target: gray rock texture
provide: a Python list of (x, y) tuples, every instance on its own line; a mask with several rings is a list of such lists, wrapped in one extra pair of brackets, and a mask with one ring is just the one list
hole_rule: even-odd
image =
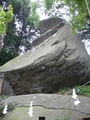
[[(80, 103), (76, 106), (75, 107), (74, 102), (75, 100), (70, 96), (72, 95), (68, 95), (52, 94), (30, 94), (32, 95), (27, 94), (29, 95), (12, 96), (3, 101), (5, 102), (6, 100), (8, 104), (11, 103), (15, 104), (16, 106), (14, 110), (10, 111), (5, 115), (1, 117), (0, 116), (0, 120), (40, 120), (39, 117), (45, 117), (45, 120), (81, 120), (81, 118), (85, 117), (89, 115), (90, 115), (90, 97), (78, 96), (78, 98), (80, 101)], [(29, 111), (29, 107), (32, 100), (33, 102), (33, 117), (30, 117), (28, 113)]]
[[(42, 34), (40, 37), (35, 40), (34, 40), (33, 44), (35, 47), (31, 50), (22, 55), (19, 56), (12, 60), (8, 62), (4, 65), (0, 67), (0, 72), (4, 72), (5, 74), (3, 91), (2, 94), (10, 94), (11, 89), (13, 89), (15, 94), (17, 95), (21, 94), (38, 93), (51, 93), (59, 91), (60, 88), (65, 87), (71, 87), (74, 85), (78, 84), (82, 84), (89, 80), (90, 76), (89, 77), (90, 71), (90, 60), (88, 55), (85, 49), (83, 44), (79, 38), (76, 34), (70, 34), (70, 26), (62, 20), (62, 21), (51, 29)], [(5, 83), (9, 83), (8, 85), (12, 87), (5, 87)], [(10, 90), (7, 89), (10, 88)]]
[(40, 33), (42, 34), (46, 32), (48, 31), (46, 30), (49, 30), (57, 25), (61, 23), (65, 23), (64, 22), (66, 23), (66, 21), (60, 18), (52, 18), (48, 19), (40, 21)]

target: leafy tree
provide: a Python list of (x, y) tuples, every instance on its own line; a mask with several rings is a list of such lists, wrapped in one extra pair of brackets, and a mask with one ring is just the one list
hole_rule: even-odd
[[(90, 43), (89, 45), (90, 39), (90, 0), (54, 0), (53, 3), (50, 1), (49, 2), (49, 6), (50, 7), (46, 7), (48, 12), (45, 12), (50, 14), (48, 14), (50, 18), (51, 17), (55, 17), (55, 16), (64, 18), (65, 15), (67, 21), (69, 22), (71, 27), (70, 26), (71, 33), (73, 33), (77, 32), (78, 34), (81, 38), (81, 40), (83, 40), (87, 50), (90, 49), (87, 47), (90, 47)], [(60, 9), (63, 8), (65, 13), (67, 14), (62, 14)], [(48, 0), (44, 0), (44, 4), (47, 6)], [(67, 19), (68, 18), (70, 19)]]
[(65, 6), (64, 8), (65, 4), (61, 1), (59, 1), (55, 0), (57, 1), (53, 0), (53, 1), (44, 0), (45, 12), (46, 16), (47, 14), (49, 18), (56, 17), (64, 17), (62, 16), (67, 14), (67, 12), (65, 13), (66, 12), (62, 13), (61, 10), (63, 7), (65, 11)]
[(2, 65), (11, 59), (12, 59), (18, 55), (18, 54), (15, 50), (14, 52), (11, 48), (8, 52), (8, 49), (7, 52), (5, 48), (2, 48), (1, 52), (0, 53), (0, 67)]
[[(23, 50), (22, 48), (24, 48), (24, 51), (25, 51), (29, 50), (32, 46), (33, 45), (29, 42), (35, 37), (38, 32), (39, 27), (38, 22), (39, 24), (39, 17), (36, 11), (37, 7), (37, 3), (40, 7), (39, 3), (40, 1), (38, 0), (38, 1), (36, 4), (34, 1), (33, 3), (29, 0), (4, 0), (8, 5), (11, 4), (13, 8), (13, 14), (14, 16), (12, 21), (8, 24), (6, 34), (4, 41), (4, 44), (3, 49), (5, 53), (5, 50), (8, 55), (9, 51), (10, 50), (12, 54), (11, 55), (16, 52), (15, 56), (13, 56), (13, 58), (20, 54)], [(74, 32), (75, 30), (79, 30), (82, 29), (82, 26), (86, 24), (87, 26), (89, 26), (89, 22), (88, 20), (90, 19), (88, 10), (86, 5), (85, 0), (44, 0), (44, 5), (46, 6), (45, 13), (48, 14), (49, 17), (60, 17), (64, 15), (58, 10), (63, 7), (68, 11), (66, 14), (69, 15), (70, 19), (71, 31)], [(88, 27), (88, 29), (84, 26), (83, 29), (83, 34), (85, 29), (85, 27), (89, 34), (89, 32), (90, 28)], [(90, 8), (90, 1), (88, 1), (88, 5)], [(9, 60), (12, 58), (9, 56), (11, 58), (7, 60)], [(82, 34), (81, 37), (83, 36)], [(8, 54), (7, 52), (8, 50)], [(3, 55), (3, 52), (2, 53)]]
[(62, 4), (63, 3), (66, 7), (67, 5), (67, 9), (70, 13), (70, 17), (71, 15), (70, 20), (69, 22), (71, 26), (71, 32), (74, 32), (76, 30), (81, 30), (83, 25), (85, 25), (85, 23), (86, 23), (88, 18), (86, 17), (90, 15), (89, 10), (88, 12), (87, 6), (90, 7), (90, 1), (87, 1), (87, 5), (86, 5), (86, 4), (85, 0), (53, 0), (53, 2), (51, 1), (50, 0), (48, 4), (48, 0), (44, 0), (44, 2), (47, 7), (45, 8), (50, 9), (51, 9), (53, 5), (53, 3), (54, 5), (56, 1), (59, 7), (61, 3)]
[(50, 9), (51, 8), (55, 1), (56, 0), (44, 0), (44, 4), (45, 3), (47, 9)]
[[(20, 54), (22, 52), (24, 52), (28, 50), (32, 47), (32, 44), (30, 43), (35, 37), (39, 30), (39, 17), (36, 11), (36, 3), (33, 3), (29, 0), (4, 0), (7, 4), (7, 5), (11, 4), (13, 8), (13, 20), (9, 23), (8, 24), (6, 34), (4, 41), (3, 49), (2, 50), (0, 54), (0, 56), (1, 56), (5, 55), (4, 56), (1, 61), (6, 61), (2, 63), (1, 64), (1, 65), (13, 58)], [(7, 57), (8, 57), (7, 60), (4, 60), (4, 59), (6, 55), (7, 54), (8, 54)]]
[(11, 21), (13, 17), (12, 12), (13, 14), (13, 10), (12, 5), (9, 5), (7, 9), (7, 12), (3, 11), (3, 9), (0, 5), (0, 35), (4, 34), (6, 30), (6, 23)]
[(4, 8), (6, 7), (4, 5), (2, 8), (1, 4), (1, 0), (0, 2), (0, 51), (1, 51), (4, 38), (5, 30), (6, 32), (7, 23), (11, 21), (13, 17), (13, 10), (12, 5), (9, 5), (6, 10), (7, 10), (6, 12)]
[[(6, 35), (4, 43), (5, 43), (4, 46), (10, 48), (11, 48), (15, 50), (19, 53), (22, 52), (22, 48), (21, 50), (22, 46), (23, 46), (25, 50), (26, 51), (31, 48), (30, 41), (35, 36), (38, 29), (37, 28), (38, 25), (34, 23), (39, 23), (36, 21), (39, 21), (39, 19), (38, 15), (37, 15), (34, 7), (36, 6), (31, 4), (33, 3), (30, 3), (30, 0), (16, 0), (12, 1), (8, 0), (11, 1), (7, 3), (10, 4), (12, 4), (13, 8), (13, 13), (14, 15), (13, 20), (12, 22), (8, 24), (8, 32), (7, 30)], [(34, 11), (33, 13), (31, 12)]]
[[(71, 26), (71, 31), (74, 31), (76, 29), (77, 30), (81, 30), (83, 26), (83, 24), (84, 26), (87, 21), (87, 16), (89, 15), (85, 0), (74, 0), (68, 1), (70, 0), (64, 0), (64, 2), (68, 7), (69, 5), (69, 10), (71, 14), (70, 24)], [(88, 1), (88, 6), (90, 6), (90, 1)]]

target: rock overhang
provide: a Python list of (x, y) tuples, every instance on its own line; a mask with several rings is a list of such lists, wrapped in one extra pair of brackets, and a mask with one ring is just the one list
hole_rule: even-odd
[[(5, 74), (5, 81), (9, 83), (12, 87), (14, 91), (15, 94), (23, 94), (36, 93), (47, 92), (51, 93), (59, 90), (61, 87), (72, 86), (76, 84), (80, 84), (84, 82), (89, 80), (90, 66), (89, 56), (88, 56), (86, 51), (82, 43), (77, 35), (75, 33), (74, 35), (70, 34), (70, 25), (64, 22), (65, 25), (61, 27), (60, 28), (61, 23), (60, 23), (54, 27), (47, 31), (38, 38), (33, 42), (35, 48), (27, 52), (23, 55), (19, 56), (12, 60), (7, 63), (1, 67), (0, 68), (0, 72), (4, 72)], [(51, 32), (54, 31), (57, 30), (55, 34)], [(6, 89), (9, 89), (7, 88), (3, 87)], [(44, 38), (45, 35), (45, 40)]]
[[(57, 41), (53, 38), (56, 36), (51, 36), (50, 34), (50, 37), (46, 39), (47, 40), (43, 42), (38, 45), (36, 45), (35, 49), (34, 47), (35, 51), (33, 51), (33, 49), (27, 52), (22, 55), (19, 56), (8, 62), (4, 65), (0, 67), (0, 72), (12, 71), (11, 70), (13, 71), (14, 70), (25, 68), (24, 67), (29, 65), (32, 64), (30, 65), (34, 64), (35, 61), (36, 63), (36, 59), (38, 62), (38, 58), (42, 59), (45, 55), (45, 60), (47, 58), (47, 54), (51, 53), (52, 51), (54, 55), (55, 53), (56, 55), (55, 50), (56, 49), (57, 51), (57, 47), (55, 47), (54, 43)], [(34, 43), (34, 44), (39, 40), (36, 39)], [(56, 34), (58, 34), (57, 32)], [(59, 42), (61, 42), (60, 40)]]

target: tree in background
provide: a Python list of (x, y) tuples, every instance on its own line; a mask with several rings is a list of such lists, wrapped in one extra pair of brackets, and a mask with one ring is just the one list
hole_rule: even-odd
[(11, 21), (13, 17), (13, 13), (12, 15), (13, 11), (13, 9), (11, 5), (9, 5), (6, 9), (4, 5), (3, 5), (1, 6), (0, 7), (0, 52), (2, 47), (5, 31), (6, 31), (7, 23)]
[[(46, 13), (48, 13), (48, 16), (52, 17), (56, 17), (54, 16), (65, 18), (69, 23), (71, 27), (70, 26), (71, 33), (73, 33), (77, 32), (79, 36), (80, 36), (82, 41), (84, 41), (85, 45), (85, 46), (89, 47), (89, 44), (88, 46), (85, 44), (90, 42), (90, 0), (54, 0), (52, 1), (44, 0), (44, 3), (46, 7)], [(61, 8), (62, 9), (63, 7), (63, 14), (62, 12)]]
[(4, 34), (6, 30), (6, 23), (11, 21), (13, 17), (12, 13), (13, 11), (13, 9), (11, 5), (10, 4), (7, 8), (7, 12), (6, 13), (0, 5), (0, 35)]
[[(10, 60), (12, 57), (10, 56), (13, 56), (13, 58), (20, 54), (20, 53), (24, 51), (24, 52), (28, 50), (32, 47), (32, 44), (30, 43), (35, 36), (37, 35), (39, 26), (38, 24), (39, 22), (39, 17), (36, 10), (38, 8), (36, 7), (41, 7), (40, 5), (42, 1), (38, 0), (39, 1), (35, 3), (34, 1), (33, 3), (29, 0), (3, 0), (9, 5), (10, 3), (13, 7), (13, 12), (14, 16), (12, 21), (8, 24), (6, 34), (4, 41), (4, 45), (1, 53), (0, 54), (1, 57), (3, 53), (5, 57), (8, 53), (9, 54), (7, 60), (5, 60), (6, 62)], [(69, 21), (71, 28), (71, 32), (74, 32), (78, 30), (82, 30), (79, 32), (82, 38), (84, 35), (84, 39), (87, 33), (88, 38), (90, 36), (89, 31), (90, 31), (89, 22), (90, 18), (89, 16), (89, 12), (87, 8), (87, 5), (90, 7), (90, 1), (87, 2), (88, 4), (86, 5), (86, 0), (44, 0), (43, 4), (45, 9), (45, 13), (48, 14), (48, 17), (62, 17), (65, 15), (66, 17), (66, 15), (70, 17), (70, 21)], [(63, 13), (65, 12), (61, 13), (60, 8), (64, 8), (64, 9), (66, 13), (65, 14)], [(2, 58), (0, 57), (0, 61), (3, 61), (4, 57)], [(1, 63), (2, 66), (2, 62)], [(4, 53), (3, 52), (4, 50)]]
[[(67, 0), (63, 0), (65, 4), (69, 7), (69, 10), (71, 15), (70, 22), (69, 22), (71, 26), (71, 31), (78, 30), (82, 30), (82, 27), (86, 24), (88, 20), (87, 16), (89, 16), (90, 15), (88, 11), (87, 5), (86, 4), (86, 0), (70, 0), (72, 1)], [(88, 1), (88, 8), (90, 5), (90, 1)]]
[(84, 0), (51, 0), (53, 1), (44, 0), (44, 2), (46, 6), (47, 10), (49, 10), (53, 8), (53, 6), (55, 6), (54, 4), (57, 3), (57, 6), (54, 8), (56, 9), (60, 9), (62, 7), (67, 6), (67, 11), (69, 11), (70, 15), (69, 14), (70, 19), (69, 24), (70, 22), (71, 28), (71, 32), (74, 32), (76, 30), (81, 30), (84, 24), (85, 25), (87, 22), (89, 18), (90, 20), (90, 13), (89, 9), (90, 5), (90, 1)]
[(28, 50), (32, 47), (32, 44), (30, 43), (33, 38), (37, 35), (39, 27), (39, 17), (36, 11), (36, 3), (33, 3), (29, 0), (5, 0), (3, 1), (7, 3), (7, 5), (11, 4), (13, 8), (13, 20), (9, 23), (8, 24), (6, 34), (4, 41), (3, 49), (2, 50), (0, 54), (0, 63), (1, 65), (13, 58), (20, 54), (22, 52), (24, 52)]

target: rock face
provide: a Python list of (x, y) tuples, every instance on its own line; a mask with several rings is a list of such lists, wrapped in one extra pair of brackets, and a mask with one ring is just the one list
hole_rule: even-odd
[[(46, 30), (49, 30), (59, 24), (62, 23), (67, 22), (65, 20), (58, 18), (52, 18), (54, 19), (51, 18), (49, 19), (45, 19), (47, 20), (40, 21), (40, 34), (42, 34), (46, 32), (48, 31)], [(59, 26), (59, 28), (60, 28), (60, 27)]]
[(70, 34), (70, 26), (64, 21), (60, 19), (60, 23), (44, 33), (38, 38), (33, 42), (34, 48), (26, 53), (20, 56), (19, 56), (12, 60), (7, 63), (1, 67), (0, 68), (0, 72), (4, 72), (5, 74), (3, 90), (3, 94), (10, 94), (10, 89), (8, 93), (8, 87), (5, 87), (8, 82), (8, 84), (9, 88), (14, 90), (15, 95), (21, 94), (38, 93), (46, 92), (50, 93), (54, 92), (59, 91), (59, 89), (66, 86), (71, 87), (76, 84), (82, 84), (89, 80), (90, 76), (89, 77), (90, 71), (90, 61), (89, 56), (88, 56), (83, 44), (77, 35), (75, 33), (74, 35)]
[[(74, 100), (71, 96), (67, 95), (51, 94), (30, 94), (32, 95), (28, 95), (12, 96), (10, 97), (5, 100), (4, 99), (4, 103), (6, 100), (8, 104), (10, 103), (15, 104), (19, 103), (18, 104), (15, 108), (14, 110), (10, 111), (6, 114), (4, 116), (0, 116), (0, 120), (81, 120), (87, 116), (90, 115), (90, 105), (89, 107), (90, 101), (90, 97), (78, 96), (79, 101), (80, 99), (80, 104), (79, 104), (76, 106), (75, 107)], [(31, 117), (30, 118), (29, 113), (28, 115), (30, 103), (33, 97), (34, 97), (33, 102), (33, 116)], [(40, 117), (43, 117), (43, 119), (40, 119)]]

